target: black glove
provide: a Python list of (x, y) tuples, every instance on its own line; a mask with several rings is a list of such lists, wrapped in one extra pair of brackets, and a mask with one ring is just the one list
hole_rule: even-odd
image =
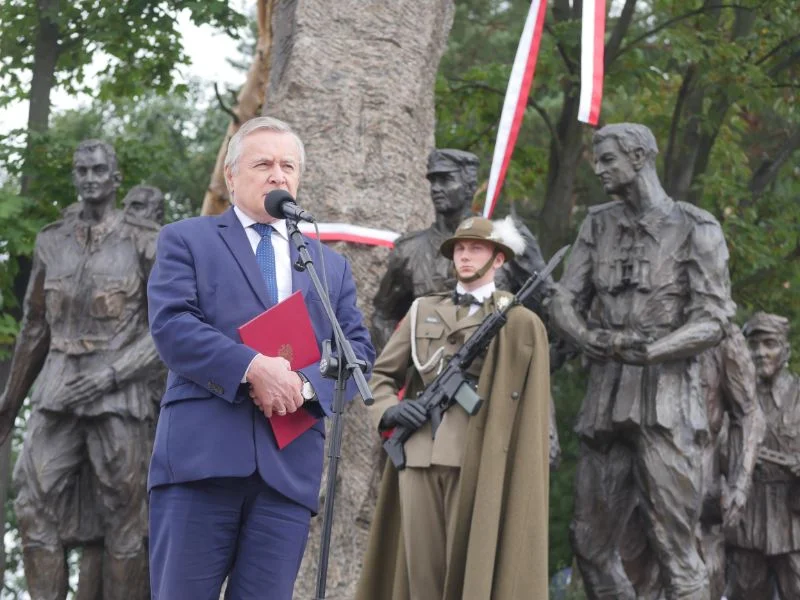
[(397, 426), (402, 426), (412, 430), (418, 429), (424, 424), (427, 419), (427, 415), (425, 409), (418, 402), (411, 400), (404, 400), (386, 410), (381, 419), (381, 428), (385, 429)]

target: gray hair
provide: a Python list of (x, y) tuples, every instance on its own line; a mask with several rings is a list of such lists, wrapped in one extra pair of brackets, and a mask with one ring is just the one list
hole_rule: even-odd
[(654, 136), (651, 130), (647, 127), (643, 125), (635, 123), (619, 123), (605, 126), (595, 132), (593, 136), (593, 145), (596, 145), (608, 138), (615, 139), (621, 149), (626, 155), (630, 155), (635, 149), (640, 148), (644, 151), (647, 159), (653, 162), (658, 154), (658, 147)]
[(245, 122), (234, 135), (230, 139), (224, 164), (225, 168), (230, 168), (232, 172), (236, 172), (238, 168), (238, 162), (241, 154), (242, 144), (245, 137), (259, 130), (266, 130), (278, 133), (286, 133), (293, 137), (297, 145), (299, 156), (299, 173), (302, 174), (305, 163), (305, 152), (303, 142), (287, 123), (278, 119), (271, 117), (256, 117)]

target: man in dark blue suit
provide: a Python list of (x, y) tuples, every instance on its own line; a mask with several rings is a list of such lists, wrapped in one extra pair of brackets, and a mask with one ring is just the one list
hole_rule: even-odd
[[(150, 327), (155, 344), (169, 371), (150, 469), (150, 564), (153, 599), (165, 600), (217, 600), (223, 580), (228, 577), (226, 598), (290, 600), (306, 541), (311, 515), (318, 511), (318, 496), (323, 462), (324, 422), (320, 421), (280, 451), (267, 420), (273, 415), (308, 409), (320, 416), (332, 414), (333, 381), (323, 379), (315, 365), (295, 373), (284, 358), (264, 356), (241, 343), (236, 328), (298, 289), (305, 298), (318, 344), (334, 334), (307, 274), (291, 269), (298, 253), (287, 237), (286, 224), (267, 215), (263, 199), (270, 190), (283, 189), (295, 197), (304, 163), (304, 145), (285, 123), (266, 116), (247, 121), (230, 141), (225, 164), (226, 180), (234, 207), (220, 216), (192, 218), (162, 228), (148, 288)], [(356, 302), (356, 292), (349, 265), (341, 255), (312, 243), (308, 247), (317, 266), (324, 255), (331, 302), (357, 357), (372, 365), (375, 354)], [(347, 398), (356, 393), (351, 379)]]

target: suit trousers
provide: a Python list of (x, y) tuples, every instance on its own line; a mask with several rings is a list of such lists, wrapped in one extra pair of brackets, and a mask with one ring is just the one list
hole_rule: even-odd
[(446, 466), (432, 465), (426, 468), (408, 467), (399, 472), (399, 490), (402, 533), (405, 547), (410, 596), (411, 600), (442, 600), (456, 522), (457, 503), (461, 468)]
[(213, 478), (199, 481), (153, 487), (150, 493), (150, 567), (152, 596), (153, 600), (218, 600), (222, 583), (227, 575), (228, 580), (226, 600), (247, 600), (265, 598), (272, 600), (291, 600), (295, 581), (307, 540), (311, 514), (309, 509), (283, 496), (265, 484), (258, 474), (243, 478)]

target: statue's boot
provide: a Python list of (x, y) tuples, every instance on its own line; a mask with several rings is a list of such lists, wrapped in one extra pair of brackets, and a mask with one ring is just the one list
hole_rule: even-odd
[(27, 584), (28, 592), (32, 600), (65, 600), (67, 594), (68, 582), (67, 565), (65, 551), (61, 548), (48, 548), (39, 546), (23, 547), (24, 568)]
[(143, 548), (137, 554), (123, 558), (117, 558), (106, 552), (103, 558), (103, 600), (148, 600), (150, 596), (148, 560), (146, 552)]

